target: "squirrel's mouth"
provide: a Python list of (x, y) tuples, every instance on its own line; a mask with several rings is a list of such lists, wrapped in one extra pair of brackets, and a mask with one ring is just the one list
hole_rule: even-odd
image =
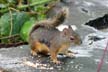
[(72, 37), (71, 35), (70, 40), (72, 40), (73, 42), (74, 38), (73, 35)]

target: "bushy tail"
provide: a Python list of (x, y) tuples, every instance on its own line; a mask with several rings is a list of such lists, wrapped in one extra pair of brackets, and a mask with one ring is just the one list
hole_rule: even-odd
[(39, 23), (40, 25), (48, 28), (55, 27), (56, 27), (64, 22), (66, 18), (68, 15), (68, 8), (64, 7), (63, 7), (59, 13), (54, 17), (52, 19), (46, 20), (43, 21)]
[(48, 28), (56, 27), (64, 22), (66, 18), (67, 17), (69, 12), (67, 11), (69, 11), (67, 7), (63, 7), (59, 13), (54, 17), (52, 19), (44, 20), (43, 20), (39, 22), (34, 25), (34, 29), (36, 29), (38, 27), (42, 26)]
[(63, 7), (59, 13), (54, 17), (51, 19), (44, 20), (40, 21), (34, 25), (31, 31), (31, 32), (38, 28), (39, 27), (52, 28), (54, 28), (63, 23), (68, 15), (69, 11), (67, 7)]
[(64, 22), (64, 21), (68, 15), (68, 8), (67, 7), (63, 7), (59, 13), (54, 17), (51, 19), (46, 20), (38, 22), (36, 25), (40, 24), (38, 25), (42, 26), (49, 28), (52, 27), (56, 27)]

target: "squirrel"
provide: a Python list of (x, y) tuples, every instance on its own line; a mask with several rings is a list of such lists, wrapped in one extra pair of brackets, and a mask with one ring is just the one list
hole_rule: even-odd
[(70, 45), (74, 43), (74, 44), (78, 45), (81, 44), (81, 39), (77, 33), (75, 32), (74, 31), (70, 25), (69, 24), (68, 28), (64, 28), (63, 31), (59, 31), (56, 27), (63, 23), (68, 15), (68, 8), (64, 7), (63, 7), (57, 15), (51, 19), (44, 20), (39, 22), (35, 24), (31, 30), (31, 32), (29, 34), (29, 44), (31, 48), (31, 53), (34, 57), (35, 56), (39, 53), (41, 53), (45, 55), (47, 55), (49, 53), (51, 55), (51, 59), (54, 63), (58, 64), (61, 63), (57, 58), (57, 54), (61, 53), (66, 55), (69, 56), (70, 56), (68, 52), (69, 52), (68, 49)]

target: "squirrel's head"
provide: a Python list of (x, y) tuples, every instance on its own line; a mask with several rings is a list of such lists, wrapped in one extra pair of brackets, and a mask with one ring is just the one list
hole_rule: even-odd
[(61, 31), (62, 36), (67, 43), (73, 43), (77, 45), (80, 45), (82, 42), (80, 36), (74, 31), (70, 25), (69, 24), (68, 28), (64, 28), (62, 32)]

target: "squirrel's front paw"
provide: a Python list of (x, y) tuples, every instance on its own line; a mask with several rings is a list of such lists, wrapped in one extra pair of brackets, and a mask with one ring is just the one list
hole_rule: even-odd
[(57, 60), (53, 60), (53, 63), (57, 64), (61, 64), (61, 62)]
[(37, 56), (37, 53), (35, 51), (31, 50), (31, 55), (33, 56)]
[(76, 56), (74, 55), (78, 53), (73, 52), (69, 50), (70, 51), (65, 52), (65, 54), (67, 57), (74, 58)]
[(67, 53), (66, 56), (72, 58), (76, 57), (75, 56), (75, 54), (73, 53)]

